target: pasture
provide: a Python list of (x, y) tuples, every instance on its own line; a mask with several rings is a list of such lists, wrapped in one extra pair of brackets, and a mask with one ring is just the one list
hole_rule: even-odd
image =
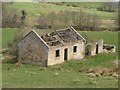
[(10, 29), (12, 28), (2, 28), (2, 48), (6, 48), (8, 45), (14, 38), (15, 37), (18, 30), (19, 29), (14, 28)]
[[(119, 57), (117, 57), (118, 55), (117, 53), (109, 54), (103, 54), (105, 53), (94, 56), (86, 58), (82, 60), (74, 61), (66, 61), (65, 63), (57, 65), (46, 67), (45, 68), (43, 67), (32, 65), (23, 64), (23, 66), (19, 68), (16, 68), (15, 64), (3, 63), (2, 70), (2, 86), (5, 88), (13, 88), (11, 87), (20, 88), (27, 88), (27, 87), (31, 88), (50, 87), (70, 87), (91, 88), (89, 87), (98, 88), (96, 87), (101, 88), (101, 87), (108, 88), (117, 88), (118, 84), (118, 79), (115, 77), (110, 76), (94, 77), (95, 78), (87, 76), (85, 73), (80, 73), (79, 71), (82, 67), (82, 69), (93, 68), (113, 68), (116, 66), (112, 63)], [(117, 48), (118, 44), (118, 33), (116, 32), (95, 32), (83, 31), (79, 31), (79, 33), (84, 35), (85, 34), (90, 38), (92, 38), (103, 39), (105, 43), (112, 44), (116, 45)], [(3, 28), (3, 35), (8, 35), (8, 37), (4, 36), (3, 37), (3, 46), (4, 44), (6, 48), (8, 44), (11, 40), (12, 40), (18, 31), (17, 29), (10, 30), (5, 29), (5, 31)], [(42, 35), (43, 34), (51, 32), (51, 30), (41, 30)], [(90, 84), (91, 80), (95, 81), (96, 83), (94, 84)], [(44, 68), (42, 71), (41, 68)], [(56, 69), (59, 68), (60, 68), (60, 70)], [(56, 77), (56, 73), (58, 74)], [(69, 69), (69, 73), (68, 71)]]
[[(98, 11), (95, 9), (99, 6), (100, 6), (101, 3), (96, 3), (98, 4), (94, 3), (78, 3), (79, 5), (79, 7), (77, 7), (67, 6), (66, 4), (60, 5), (56, 5), (44, 3), (39, 3), (23, 2), (15, 2), (15, 4), (14, 2), (12, 6), (9, 6), (13, 8), (18, 12), (22, 12), (20, 11), (25, 10), (27, 13), (29, 19), (29, 17), (33, 18), (37, 17), (41, 13), (47, 14), (54, 11), (54, 12), (63, 11), (80, 11), (78, 10), (83, 9), (86, 13), (90, 13), (92, 14), (96, 13), (97, 15), (103, 19), (115, 19), (115, 17), (116, 17), (114, 12), (110, 12)], [(91, 6), (95, 8), (93, 9), (89, 9), (90, 6), (91, 8)]]
[[(50, 87), (58, 87), (56, 88), (63, 87), (69, 87), (76, 88), (74, 87), (87, 88), (117, 88), (118, 86), (118, 79), (115, 77), (110, 76), (94, 77), (90, 77), (85, 74), (86, 73), (81, 73), (80, 74), (79, 69), (84, 68), (92, 67), (93, 69), (95, 66), (97, 67), (101, 66), (99, 65), (106, 67), (106, 65), (110, 67), (111, 67), (109, 63), (113, 63), (110, 61), (114, 61), (111, 59), (115, 59), (115, 58), (114, 55), (107, 54), (109, 55), (103, 56), (106, 58), (99, 58), (102, 56), (97, 55), (96, 58), (93, 57), (95, 60), (90, 59), (88, 60), (73, 62), (75, 61), (69, 61), (64, 63), (60, 65), (57, 65), (49, 67), (45, 67), (45, 69), (41, 70), (42, 67), (38, 66), (27, 65), (23, 65), (21, 68), (17, 69), (15, 66), (15, 64), (3, 64), (2, 78), (3, 78), (2, 82), (2, 86), (5, 88), (13, 88), (11, 87), (18, 88), (33, 88)], [(95, 84), (90, 84), (91, 80), (93, 80), (97, 83)], [(60, 68), (60, 70), (56, 69), (59, 68)], [(67, 71), (68, 69), (69, 71), (69, 72)], [(57, 73), (58, 75), (55, 74)], [(114, 58), (112, 58), (113, 56)], [(91, 63), (88, 63), (89, 62)]]
[[(112, 53), (104, 54), (106, 53), (99, 54), (95, 56), (86, 57), (85, 59), (81, 60), (74, 61), (72, 60), (64, 62), (64, 63), (52, 66), (44, 67), (33, 65), (23, 64), (20, 68), (16, 68), (16, 64), (4, 63), (2, 65), (2, 87), (5, 88), (33, 88), (50, 87), (57, 88), (61, 87), (63, 88), (68, 87), (75, 88), (79, 87), (80, 88), (117, 88), (118, 86), (118, 78), (111, 76), (91, 77), (87, 76), (85, 72), (79, 72), (80, 69), (99, 68), (106, 68), (111, 69), (115, 68), (114, 61), (118, 59), (118, 32), (102, 31), (97, 31), (99, 32), (93, 31), (94, 32), (88, 31), (81, 31), (77, 30), (81, 35), (86, 36), (92, 40), (97, 39), (103, 39), (105, 44), (111, 44), (116, 46), (116, 53)], [(31, 26), (35, 25), (36, 20), (38, 19), (41, 13), (45, 14), (46, 15), (50, 13), (50, 12), (67, 11), (80, 11), (80, 9), (84, 10), (87, 13), (92, 14), (96, 14), (104, 20), (114, 20), (116, 16), (114, 12), (111, 12), (97, 11), (97, 7), (98, 7), (102, 4), (100, 3), (90, 3), (92, 4), (86, 3), (75, 3), (79, 6), (77, 7), (73, 7), (71, 3), (66, 3), (62, 5), (58, 5), (47, 3), (40, 3), (20, 2), (16, 2), (9, 6), (10, 7), (14, 9), (15, 9), (17, 13), (21, 13), (22, 10), (25, 10), (27, 13), (26, 22), (28, 27)], [(19, 29), (15, 28), (3, 28), (2, 31), (2, 46), (3, 48), (7, 48), (8, 46), (19, 33)], [(44, 34), (49, 33), (53, 30), (45, 29), (40, 29), (41, 36), (42, 35), (46, 35)], [(91, 83), (91, 81), (93, 81), (96, 83)], [(70, 6), (66, 5), (70, 4)]]
[[(80, 34), (84, 36), (85, 34), (88, 38), (95, 39), (103, 39), (104, 41), (104, 43), (116, 45), (114, 46), (118, 47), (118, 32), (111, 32), (107, 31), (105, 32), (101, 31), (97, 32), (92, 31), (94, 32), (88, 31), (78, 31)], [(10, 43), (9, 42), (13, 40), (13, 39), (16, 35), (18, 31), (18, 29), (13, 28), (15, 29), (3, 28), (2, 31), (2, 43), (3, 47), (8, 47), (6, 46)], [(40, 29), (41, 36), (42, 35), (46, 35), (44, 34), (49, 33), (53, 31), (49, 29)], [(37, 29), (36, 31), (38, 31)]]

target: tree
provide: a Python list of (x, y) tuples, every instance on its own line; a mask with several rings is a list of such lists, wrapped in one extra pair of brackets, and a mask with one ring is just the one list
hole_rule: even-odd
[(25, 10), (21, 10), (23, 11), (20, 13), (22, 13), (21, 20), (21, 24), (25, 24), (26, 15), (26, 11)]
[(2, 26), (5, 27), (18, 27), (20, 23), (19, 23), (18, 19), (19, 17), (16, 13), (14, 9), (9, 8), (9, 4), (7, 3), (2, 3)]
[[(26, 18), (26, 12), (24, 9), (21, 13), (15, 12), (17, 11), (9, 6), (12, 4), (8, 3), (4, 2), (6, 3), (2, 3), (2, 26), (4, 27), (17, 28), (18, 28), (24, 24), (26, 24), (24, 22)], [(21, 14), (22, 12), (22, 16)]]
[[(101, 20), (99, 16), (98, 15), (94, 13), (95, 14), (90, 14), (85, 12), (82, 10), (78, 11), (80, 12), (76, 11), (66, 11), (52, 12), (45, 16), (46, 15), (42, 14), (41, 15), (38, 20), (38, 24), (39, 26), (44, 26), (44, 30), (45, 28), (46, 27), (51, 26), (51, 29), (55, 30), (56, 29), (64, 28), (72, 26), (76, 29), (81, 30), (98, 30), (98, 28), (101, 24)], [(39, 28), (43, 29), (41, 27)]]
[[(57, 16), (55, 12), (50, 12), (52, 13), (48, 14), (46, 18), (48, 19), (46, 20), (54, 31), (55, 27), (55, 23), (57, 22)], [(48, 22), (48, 20), (49, 20), (49, 21)]]
[[(119, 20), (117, 22), (119, 32), (120, 30), (120, 9), (118, 9), (118, 16), (117, 20)], [(120, 2), (119, 1), (118, 6), (120, 6)]]
[(116, 12), (118, 9), (118, 3), (116, 2), (106, 2), (102, 3), (102, 4), (99, 8), (98, 6), (98, 10), (103, 11), (112, 12)]
[(12, 58), (13, 59), (8, 62), (13, 63), (19, 62), (18, 61), (18, 43), (23, 39), (21, 38), (25, 37), (25, 35), (29, 33), (32, 29), (33, 28), (19, 28), (19, 30), (17, 34), (14, 39), (10, 42), (8, 47), (9, 49), (8, 50), (8, 54), (10, 54)]

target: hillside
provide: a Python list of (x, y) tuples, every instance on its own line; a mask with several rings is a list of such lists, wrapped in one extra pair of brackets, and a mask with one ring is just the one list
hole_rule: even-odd
[[(95, 2), (87, 3), (75, 3), (79, 5), (79, 7), (68, 6), (65, 4), (61, 5), (57, 5), (48, 3), (37, 3), (25, 2), (27, 3), (23, 2), (25, 3), (21, 2), (15, 2), (11, 7), (17, 10), (17, 12), (21, 12), (21, 10), (26, 10), (26, 11), (28, 14), (28, 16), (36, 16), (40, 14), (41, 13), (47, 14), (53, 11), (57, 12), (58, 11), (65, 10), (70, 11), (74, 10), (75, 11), (80, 10), (80, 8), (84, 9), (86, 12), (91, 13), (97, 13), (101, 18), (106, 19), (114, 19), (115, 17), (113, 12), (109, 12), (97, 11), (96, 8), (100, 6), (101, 3), (93, 3)], [(72, 4), (74, 3), (70, 3), (70, 5)], [(91, 7), (93, 8), (90, 8)]]
[[(25, 10), (27, 13), (27, 18), (26, 22), (28, 26), (34, 25), (40, 16), (42, 12), (45, 15), (47, 15), (52, 12), (56, 12), (54, 13), (61, 11), (78, 11), (82, 10), (87, 13), (90, 14), (95, 14), (103, 20), (104, 20), (103, 25), (102, 23), (102, 27), (114, 27), (113, 25), (113, 23), (114, 25), (113, 20), (115, 20), (117, 16), (116, 13), (117, 12), (112, 12), (100, 11), (96, 9), (100, 6), (101, 6), (102, 3), (90, 2), (92, 3), (82, 3), (84, 2), (76, 3), (66, 3), (62, 4), (58, 5), (60, 4), (48, 3), (39, 3), (23, 2), (25, 3), (21, 2), (16, 2), (11, 5), (9, 7), (14, 9), (16, 12), (20, 14), (22, 10)], [(109, 19), (109, 23), (107, 22)]]
[[(34, 26), (39, 22), (37, 22), (40, 18), (41, 15), (42, 19), (39, 24), (46, 24), (45, 20), (53, 24), (51, 25), (57, 26), (57, 24), (59, 24), (63, 23), (61, 18), (64, 14), (64, 12), (66, 16), (64, 17), (63, 21), (67, 21), (66, 17), (70, 17), (69, 15), (73, 17), (71, 20), (74, 18), (73, 12), (73, 14), (69, 14), (72, 11), (79, 12), (79, 14), (82, 9), (85, 12), (81, 18), (82, 19), (86, 13), (87, 14), (90, 20), (91, 18), (90, 23), (93, 17), (94, 18), (93, 14), (97, 14), (97, 18), (98, 16), (102, 22), (102, 23), (101, 27), (105, 28), (105, 31), (101, 30), (97, 31), (88, 31), (85, 29), (79, 30), (81, 29), (77, 29), (78, 33), (80, 33), (84, 38), (88, 38), (91, 40), (98, 39), (96, 40), (103, 39), (104, 43), (107, 44), (115, 45), (116, 47), (116, 52), (114, 53), (105, 53), (99, 54), (95, 56), (90, 56), (83, 58), (85, 59), (80, 60), (72, 61), (74, 60), (64, 62), (64, 63), (56, 65), (45, 67), (38, 66), (34, 65), (22, 64), (20, 68), (17, 68), (16, 64), (12, 62), (15, 60), (19, 60), (15, 58), (19, 55), (10, 51), (5, 52), (1, 55), (4, 61), (2, 65), (2, 87), (5, 88), (40, 88), (44, 87), (65, 88), (118, 88), (118, 77), (113, 74), (113, 75), (108, 74), (110, 75), (96, 76), (89, 76), (85, 71), (92, 69), (96, 69), (97, 68), (99, 70), (103, 69), (112, 70), (116, 69), (117, 66), (115, 62), (118, 60), (118, 32), (108, 31), (110, 27), (111, 31), (114, 26), (114, 22), (116, 18), (116, 12), (101, 11), (97, 10), (103, 3), (91, 2), (90, 4), (89, 2), (85, 3), (74, 3), (70, 2), (62, 3), (43, 3), (33, 2), (35, 3), (27, 2), (15, 2), (11, 4), (8, 4), (8, 11), (12, 12), (11, 14), (9, 13), (13, 19), (12, 14), (17, 14), (19, 20), (21, 17), (21, 12), (24, 10), (26, 13), (25, 25), (16, 28), (12, 28), (8, 27), (2, 28), (2, 48), (5, 49), (9, 46), (13, 45), (12, 49), (9, 50), (16, 49), (16, 45), (15, 47), (17, 41), (13, 41), (20, 33), (22, 31), (27, 27), (31, 29), (38, 30), (40, 31), (41, 35), (44, 35), (49, 33), (53, 31), (54, 29), (55, 28), (45, 29), (39, 29)], [(64, 28), (66, 26), (61, 26), (60, 29)], [(59, 19), (56, 20), (55, 15)], [(10, 54), (13, 53), (14, 57)], [(46, 18), (47, 14), (49, 18)], [(49, 17), (49, 13), (51, 16)], [(93, 23), (97, 23), (97, 19), (96, 22)], [(18, 23), (14, 23), (15, 25)], [(23, 38), (18, 38), (21, 39)]]

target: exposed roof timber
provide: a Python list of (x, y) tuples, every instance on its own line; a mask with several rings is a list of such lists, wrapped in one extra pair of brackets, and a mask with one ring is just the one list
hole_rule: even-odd
[[(79, 41), (80, 39), (83, 40), (83, 42), (86, 42), (86, 40), (73, 27), (65, 28), (65, 29), (60, 29), (60, 30), (57, 30), (55, 31), (56, 35), (58, 35), (59, 38), (60, 38), (59, 40), (56, 40), (57, 41), (61, 42), (61, 41), (65, 43), (68, 43), (68, 41), (66, 41), (68, 39), (71, 40), (71, 42), (74, 42), (76, 40), (76, 37), (75, 38), (73, 38), (74, 37), (74, 35), (76, 35), (81, 38), (79, 38)], [(55, 42), (56, 44), (55, 45), (58, 44), (58, 42), (55, 42), (55, 40), (52, 40), (52, 41), (47, 41), (44, 38), (41, 37), (40, 33), (38, 33), (34, 30), (31, 30), (22, 40), (30, 34), (32, 32), (46, 45), (47, 48), (50, 48), (51, 44), (49, 45), (49, 43), (51, 43), (51, 42)], [(63, 35), (61, 36), (61, 35), (59, 35), (60, 32), (64, 32), (64, 34), (66, 34), (66, 35)], [(68, 33), (68, 37), (66, 37)], [(70, 31), (68, 31), (69, 29)], [(67, 38), (67, 39), (64, 38)], [(65, 33), (65, 32), (67, 32)], [(71, 32), (69, 33), (69, 32)], [(63, 37), (61, 38), (61, 37)], [(59, 44), (61, 44), (59, 43)], [(67, 30), (67, 31), (66, 30)], [(64, 36), (65, 36), (65, 37)], [(78, 39), (78, 38), (77, 39)], [(65, 40), (64, 40), (65, 39)]]

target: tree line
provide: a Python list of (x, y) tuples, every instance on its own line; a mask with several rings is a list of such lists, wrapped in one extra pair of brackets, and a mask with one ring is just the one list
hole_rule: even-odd
[(97, 10), (109, 12), (114, 12), (118, 11), (118, 2), (104, 2), (102, 5), (97, 8)]
[(25, 24), (26, 12), (25, 10), (20, 11), (22, 12), (18, 12), (14, 9), (9, 7), (11, 6), (9, 5), (12, 5), (12, 3), (8, 3), (4, 2), (6, 3), (2, 3), (2, 27), (7, 27), (14, 28), (18, 28), (24, 24)]
[(37, 25), (35, 25), (37, 28), (42, 29), (46, 29), (50, 28), (53, 29), (53, 30), (67, 27), (72, 26), (76, 29), (83, 30), (99, 30), (99, 28), (101, 24), (101, 19), (96, 13), (92, 14), (89, 14), (83, 11), (84, 10), (80, 10), (78, 11), (66, 11), (52, 12), (46, 15), (45, 15), (41, 13), (39, 18), (37, 22)]
[[(54, 11), (50, 13), (49, 13), (46, 15), (42, 13), (40, 13), (40, 15), (37, 21), (35, 20), (36, 21), (32, 24), (34, 25), (34, 23), (37, 23), (35, 27), (41, 29), (53, 29), (53, 30), (67, 27), (72, 26), (76, 29), (79, 30), (89, 30), (94, 31), (103, 30), (101, 29), (105, 30), (108, 28), (106, 27), (101, 27), (102, 25), (102, 20), (98, 14), (94, 13), (91, 14), (84, 11), (84, 10), (81, 9), (78, 11), (79, 10), (75, 11)], [(2, 7), (2, 27), (18, 28), (24, 25), (25, 27), (26, 25), (26, 18), (27, 14), (25, 10), (22, 10), (18, 12), (18, 11), (12, 8), (10, 8), (10, 5), (13, 5), (13, 3), (1, 3), (3, 4)], [(119, 18), (115, 20), (116, 26), (117, 24), (119, 20), (118, 20)], [(114, 26), (113, 28), (109, 28), (112, 30), (114, 30)], [(109, 4), (108, 6), (110, 6)]]

